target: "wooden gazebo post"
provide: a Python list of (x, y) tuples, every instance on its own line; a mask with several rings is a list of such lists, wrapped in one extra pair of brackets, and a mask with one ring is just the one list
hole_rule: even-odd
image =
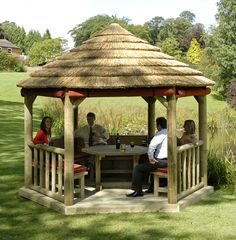
[(207, 99), (206, 95), (202, 96), (197, 96), (195, 97), (198, 102), (199, 121), (199, 139), (202, 140), (203, 140), (204, 144), (203, 145), (200, 149), (201, 169), (201, 175), (204, 186), (207, 186), (207, 143), (207, 129), (208, 131), (207, 124)]
[(36, 96), (33, 96), (25, 95), (24, 100), (24, 133), (25, 137), (24, 146), (25, 151), (24, 166), (24, 183), (25, 187), (29, 187), (31, 185), (32, 181), (32, 152), (28, 144), (28, 143), (32, 141), (32, 132), (33, 126), (32, 122), (33, 116), (32, 118), (33, 107), (33, 103), (36, 98)]
[(74, 158), (74, 114), (73, 105), (70, 99), (68, 91), (65, 92), (64, 107), (64, 137), (65, 147), (64, 145), (65, 150), (64, 169), (65, 167), (64, 174), (64, 193), (65, 197), (64, 201), (65, 205), (69, 206), (74, 204), (73, 203), (74, 193), (73, 194), (74, 186), (74, 178), (73, 174), (74, 174), (73, 168)]
[(173, 204), (177, 203), (177, 151), (176, 130), (176, 97), (175, 92), (172, 96), (167, 96), (167, 101), (168, 103), (167, 114), (168, 144), (168, 203)]
[(148, 141), (150, 141), (154, 135), (156, 130), (155, 117), (155, 106), (156, 98), (154, 97), (143, 97), (143, 98), (148, 104)]

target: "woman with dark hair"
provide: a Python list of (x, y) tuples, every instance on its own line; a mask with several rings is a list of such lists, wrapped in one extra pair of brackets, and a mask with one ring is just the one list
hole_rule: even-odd
[(51, 132), (52, 122), (52, 118), (48, 116), (45, 116), (42, 120), (40, 125), (40, 129), (35, 137), (33, 141), (34, 144), (48, 144), (49, 146), (51, 139)]

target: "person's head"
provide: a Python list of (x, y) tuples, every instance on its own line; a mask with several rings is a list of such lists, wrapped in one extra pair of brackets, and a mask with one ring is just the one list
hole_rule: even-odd
[(52, 122), (52, 118), (48, 116), (45, 116), (42, 120), (40, 125), (40, 129), (41, 129), (45, 132), (50, 134), (51, 132)]
[(183, 128), (184, 126), (185, 134), (189, 135), (191, 134), (195, 134), (195, 127), (196, 129), (195, 124), (196, 123), (192, 120), (185, 120), (184, 124)]
[(95, 114), (93, 112), (89, 112), (87, 115), (87, 122), (89, 126), (93, 126), (94, 123), (96, 118)]
[(162, 129), (166, 129), (167, 127), (167, 120), (163, 117), (160, 117), (156, 118), (156, 126), (158, 130), (158, 131)]

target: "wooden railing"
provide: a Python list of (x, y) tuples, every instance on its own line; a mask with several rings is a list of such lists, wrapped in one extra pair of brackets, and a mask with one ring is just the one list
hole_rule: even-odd
[(178, 200), (184, 197), (189, 195), (195, 191), (203, 187), (204, 185), (201, 178), (201, 168), (200, 149), (202, 145), (203, 147), (203, 141), (200, 140), (197, 144), (186, 144), (179, 147), (177, 147), (177, 191), (178, 197), (177, 195)]
[(28, 144), (32, 151), (32, 157), (31, 161), (32, 169), (31, 176), (32, 174), (32, 183), (30, 188), (62, 202), (64, 202), (64, 184), (63, 169), (64, 149), (45, 145), (35, 145), (32, 143)]

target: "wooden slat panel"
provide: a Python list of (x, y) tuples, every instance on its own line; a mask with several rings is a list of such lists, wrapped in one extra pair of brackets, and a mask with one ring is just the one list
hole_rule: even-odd
[(196, 165), (195, 152), (195, 148), (194, 148), (191, 150), (192, 154), (192, 186), (196, 185)]
[(196, 184), (198, 185), (200, 181), (200, 162), (199, 155), (200, 157), (199, 152), (199, 147), (198, 147), (195, 149), (196, 153)]
[(186, 155), (187, 155), (185, 150), (182, 154), (182, 158), (183, 168), (183, 189), (181, 190), (185, 191), (186, 189), (186, 185), (187, 187), (186, 182)]
[(190, 148), (187, 152), (187, 188), (189, 189), (191, 186), (191, 170), (192, 172), (191, 165), (191, 156), (192, 158), (191, 154), (191, 150)]
[(39, 158), (40, 166), (39, 164), (40, 173), (39, 171), (40, 175), (40, 179), (39, 184), (40, 182), (40, 187), (43, 188), (44, 184), (44, 174), (45, 176), (44, 171), (44, 151), (42, 150), (39, 151), (40, 155), (39, 153), (40, 159)]
[(50, 161), (49, 163), (50, 159), (50, 153), (48, 152), (46, 152), (45, 161), (45, 185), (46, 191), (49, 191), (50, 183), (49, 185), (50, 177)]
[(182, 162), (181, 155), (183, 154), (179, 153), (177, 156), (177, 177), (178, 181), (177, 188), (177, 193), (180, 193), (181, 191), (182, 179), (182, 175), (181, 177), (182, 173), (182, 168), (181, 170)]
[(38, 184), (38, 150), (36, 149), (34, 149), (34, 164), (33, 162), (34, 166), (34, 186), (37, 186)]
[(59, 195), (62, 195), (63, 191), (62, 192), (63, 185), (62, 181), (63, 177), (63, 167), (62, 169), (63, 162), (63, 158), (60, 154), (58, 157), (58, 191)]
[(56, 154), (54, 153), (52, 153), (52, 161), (51, 166), (52, 164), (51, 171), (52, 176), (51, 183), (51, 190), (54, 194), (56, 191)]

